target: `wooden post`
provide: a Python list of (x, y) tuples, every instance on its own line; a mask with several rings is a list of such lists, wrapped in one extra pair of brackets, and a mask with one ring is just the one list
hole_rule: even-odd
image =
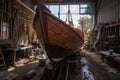
[(58, 18), (60, 18), (60, 3), (59, 5), (59, 9), (58, 14)]
[[(38, 25), (42, 27), (36, 27), (38, 28), (42, 28), (40, 29), (39, 29), (41, 33), (42, 34), (38, 34), (42, 37), (41, 42), (42, 45), (41, 46), (45, 51), (45, 42), (48, 42), (46, 40), (45, 31), (44, 33), (45, 28), (43, 22), (42, 9), (42, 1), (40, 0), (41, 1), (37, 0), (38, 8), (39, 13), (38, 11), (39, 16), (38, 16), (40, 20), (40, 25)], [(39, 36), (38, 35), (38, 37), (39, 37)]]
[(82, 22), (82, 36), (84, 39), (84, 35), (83, 26), (83, 20)]

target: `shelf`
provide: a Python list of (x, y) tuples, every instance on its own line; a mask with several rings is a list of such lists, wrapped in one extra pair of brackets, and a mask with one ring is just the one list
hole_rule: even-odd
[(120, 24), (112, 24), (107, 26), (104, 28), (115, 27), (113, 26), (118, 26)]
[(105, 47), (115, 49), (120, 48), (120, 46), (115, 46), (117, 47), (111, 46), (107, 46)]
[(105, 37), (112, 38), (120, 38), (120, 36), (107, 36)]

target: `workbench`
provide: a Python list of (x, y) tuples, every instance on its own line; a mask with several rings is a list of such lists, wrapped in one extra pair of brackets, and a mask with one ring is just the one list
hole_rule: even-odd
[[(17, 51), (23, 51), (24, 57), (26, 53), (25, 52), (26, 50), (31, 49), (32, 49), (32, 46), (24, 46), (26, 47), (22, 47), (12, 48), (6, 48), (2, 50), (5, 52), (7, 52), (8, 55), (10, 51), (11, 54), (13, 54), (13, 59), (12, 62), (13, 60), (13, 65), (17, 64), (16, 63), (16, 57)], [(28, 54), (27, 53), (27, 55), (28, 55)], [(12, 57), (11, 56), (11, 58), (12, 58)]]
[(111, 55), (110, 55), (109, 51), (99, 51), (99, 52), (101, 56), (102, 61), (104, 62), (106, 59), (107, 64), (109, 64), (111, 66), (117, 68), (120, 72), (120, 54), (112, 52), (114, 53)]

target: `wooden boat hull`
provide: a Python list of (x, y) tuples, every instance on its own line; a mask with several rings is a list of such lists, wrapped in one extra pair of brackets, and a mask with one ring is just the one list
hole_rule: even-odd
[[(40, 7), (40, 8), (37, 12), (35, 16), (34, 23), (34, 29), (35, 29), (40, 42), (41, 47), (44, 49), (49, 58), (62, 58), (70, 55), (77, 52), (79, 50), (83, 43), (84, 42), (83, 39), (76, 31), (63, 21), (51, 14), (49, 10), (44, 7)], [(41, 13), (40, 11), (41, 9)]]

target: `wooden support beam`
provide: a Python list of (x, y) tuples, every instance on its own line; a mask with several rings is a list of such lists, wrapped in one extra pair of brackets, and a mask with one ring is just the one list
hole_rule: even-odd
[(26, 8), (32, 12), (35, 13), (35, 11), (30, 8), (21, 1), (19, 0), (16, 1), (18, 2)]

